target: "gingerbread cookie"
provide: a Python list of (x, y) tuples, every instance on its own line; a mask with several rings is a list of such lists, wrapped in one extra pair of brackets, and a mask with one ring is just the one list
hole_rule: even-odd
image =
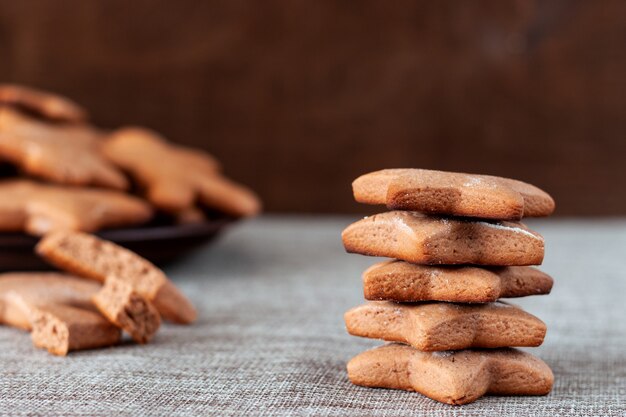
[(129, 333), (134, 340), (139, 343), (146, 343), (152, 338), (159, 328), (161, 320), (158, 312), (152, 303), (136, 292), (130, 282), (112, 275), (107, 278), (103, 287), (93, 298), (94, 303), (98, 309), (106, 318), (117, 326)]
[(128, 182), (122, 172), (102, 156), (100, 149), (102, 135), (91, 127), (84, 125), (59, 126), (46, 124), (33, 119), (7, 108), (0, 108), (0, 157), (16, 165), (27, 174), (60, 184), (77, 185), (92, 185), (123, 190), (128, 188)]
[(0, 231), (22, 231), (35, 235), (41, 235), (53, 230), (68, 230), (97, 231), (102, 229), (143, 224), (152, 217), (152, 209), (147, 203), (135, 197), (117, 191), (97, 189), (78, 188), (37, 183), (29, 180), (0, 180)]
[(67, 305), (86, 310), (93, 309), (91, 298), (100, 290), (101, 284), (70, 275), (57, 273), (32, 273), (8, 273), (0, 274), (0, 323), (27, 330), (32, 329), (29, 315), (30, 305)]
[(196, 201), (206, 206), (233, 216), (250, 216), (260, 212), (260, 201), (251, 190), (224, 177), (219, 172), (219, 167), (214, 158), (207, 153), (170, 144), (155, 132), (140, 128), (126, 128), (114, 132), (108, 139), (103, 148), (107, 157), (117, 165), (131, 174), (146, 190), (147, 198), (157, 207), (167, 212), (176, 213), (192, 208)]
[(191, 303), (173, 284), (160, 269), (136, 254), (115, 244), (84, 233), (59, 231), (51, 233), (43, 237), (36, 248), (37, 253), (47, 260), (61, 269), (71, 272), (77, 275), (103, 282), (109, 277), (114, 276), (123, 279), (132, 286), (133, 290), (153, 303), (156, 308), (165, 319), (175, 322), (185, 324), (193, 322), (196, 318), (196, 311)]
[(78, 123), (84, 121), (87, 117), (87, 112), (80, 106), (74, 102), (64, 97), (51, 93), (35, 89), (13, 84), (0, 84), (0, 105), (10, 105), (38, 115), (42, 117), (54, 121)]
[(511, 348), (488, 350), (465, 350), (454, 352), (422, 352), (405, 345), (389, 344), (360, 354), (349, 362), (347, 368), (350, 381), (356, 385), (414, 391), (440, 402), (456, 405), (471, 403), (486, 394), (499, 395), (546, 395), (551, 391), (554, 378), (552, 371), (543, 361), (527, 353)]
[(497, 268), (458, 267), (418, 265), (396, 260), (391, 260), (375, 264), (363, 273), (364, 296), (368, 300), (386, 300), (400, 302), (431, 301), (441, 301), (467, 303), (480, 303), (493, 302), (500, 298), (519, 297), (549, 293), (553, 284), (552, 277), (534, 268), (516, 266)]
[(73, 276), (56, 273), (0, 273), (0, 323), (23, 329), (32, 331), (32, 338), (35, 346), (44, 348), (57, 355), (66, 355), (69, 351), (116, 345), (121, 338), (120, 331), (97, 312), (91, 302), (91, 297), (98, 292), (101, 286), (96, 283)]
[(31, 307), (31, 317), (32, 329), (31, 336), (34, 346), (47, 349), (50, 353), (63, 356), (72, 351), (97, 348), (115, 345), (119, 343), (121, 336), (120, 329), (96, 312), (63, 305), (40, 305)]
[(354, 198), (359, 202), (369, 204), (384, 204), (391, 209), (418, 211), (431, 214), (474, 217), (507, 220), (520, 220), (523, 216), (530, 217), (549, 216), (555, 209), (554, 201), (547, 193), (536, 187), (520, 181), (499, 177), (418, 169), (387, 169), (360, 176), (353, 183)]
[(371, 216), (350, 225), (342, 233), (343, 244), (348, 252), (374, 256), (395, 258), (418, 264), (473, 264), (498, 266), (521, 265), (540, 265), (544, 255), (544, 241), (540, 235), (526, 228), (522, 223), (512, 222), (489, 222), (429, 217), (416, 212), (392, 211)]
[(373, 301), (352, 309), (345, 313), (344, 318), (348, 332), (353, 335), (409, 344), (418, 350), (429, 351), (439, 351), (472, 348), (491, 348), (517, 346), (532, 347), (542, 345), (546, 332), (546, 326), (541, 320), (517, 307), (501, 302), (478, 305), (456, 304), (439, 302), (433, 303), (400, 304), (386, 301)]

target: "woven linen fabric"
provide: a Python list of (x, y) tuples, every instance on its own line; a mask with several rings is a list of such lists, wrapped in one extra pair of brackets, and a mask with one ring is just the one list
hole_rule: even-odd
[(544, 397), (485, 397), (464, 407), (441, 404), (416, 393), (357, 387), (348, 382), (344, 365), (353, 355), (382, 343), (347, 335), (343, 322), (343, 312), (363, 301), (360, 274), (377, 259), (344, 253), (339, 233), (353, 218), (266, 217), (236, 226), (214, 246), (208, 246), (166, 270), (199, 309), (199, 321), (191, 326), (165, 325), (152, 343), (142, 346), (129, 343), (114, 348), (72, 353), (67, 358), (55, 357), (32, 347), (27, 333), (4, 327), (0, 328), (0, 415), (157, 416), (431, 416), (626, 416), (626, 221), (545, 220), (528, 222), (546, 238), (546, 259), (542, 269), (555, 277), (555, 286), (551, 295), (530, 297), (513, 301), (545, 321), (549, 329), (543, 346), (528, 350), (545, 360), (554, 370), (555, 382), (552, 393)]

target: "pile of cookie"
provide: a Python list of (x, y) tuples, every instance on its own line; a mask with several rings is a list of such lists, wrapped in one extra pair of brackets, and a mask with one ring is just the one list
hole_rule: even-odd
[(65, 272), (13, 273), (0, 274), (0, 323), (31, 331), (33, 344), (56, 355), (65, 355), (71, 351), (111, 346), (120, 343), (123, 329), (138, 343), (148, 343), (160, 328), (161, 318), (180, 324), (188, 324), (196, 320), (196, 312), (192, 304), (157, 267), (134, 253), (115, 244), (82, 232), (66, 231), (55, 231), (47, 234), (41, 239), (36, 248), (37, 253), (49, 262)]
[(451, 404), (467, 404), (486, 394), (503, 395), (545, 395), (552, 389), (553, 373), (544, 362), (528, 353), (512, 348), (540, 346), (544, 339), (546, 327), (542, 321), (518, 307), (498, 299), (550, 293), (553, 282), (550, 276), (529, 266), (541, 264), (544, 256), (544, 239), (518, 221), (523, 217), (549, 216), (554, 210), (554, 201), (547, 193), (527, 183), (499, 177), (414, 169), (388, 169), (360, 176), (353, 184), (354, 198), (361, 203), (386, 205), (390, 211), (365, 218), (347, 227), (341, 235), (347, 252), (393, 258), (370, 267), (363, 274), (364, 296), (370, 302), (346, 312), (345, 319), (347, 330), (352, 335), (385, 340), (390, 343), (358, 355), (348, 363), (348, 378), (356, 385), (416, 391), (438, 401)]
[(200, 222), (213, 213), (235, 217), (252, 216), (260, 210), (259, 198), (250, 190), (222, 175), (219, 162), (206, 152), (172, 144), (155, 132), (145, 128), (127, 127), (110, 132), (98, 128), (87, 122), (87, 112), (73, 101), (57, 95), (20, 86), (0, 84), (0, 171), (6, 173), (0, 181), (0, 233), (21, 231), (40, 236), (52, 230), (76, 230), (92, 232), (102, 229), (142, 225), (157, 217), (173, 223)]
[(108, 132), (87, 123), (87, 112), (74, 102), (54, 94), (15, 85), (0, 85), (0, 232), (23, 232), (42, 237), (35, 251), (65, 273), (0, 273), (0, 323), (31, 331), (34, 344), (58, 355), (65, 355), (70, 351), (114, 345), (120, 342), (123, 329), (139, 344), (150, 341), (159, 328), (162, 319), (187, 325), (195, 320), (196, 312), (192, 304), (157, 267), (134, 253), (88, 233), (106, 229), (143, 225), (157, 218), (171, 224), (203, 222), (210, 215), (241, 217), (255, 215), (260, 209), (259, 199), (251, 190), (228, 179), (221, 172), (220, 164), (208, 153), (171, 144), (155, 132), (144, 128), (130, 127)]

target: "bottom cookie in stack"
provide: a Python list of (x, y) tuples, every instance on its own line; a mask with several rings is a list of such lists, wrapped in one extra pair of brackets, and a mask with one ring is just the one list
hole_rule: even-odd
[(372, 387), (399, 389), (418, 392), (440, 402), (456, 405), (471, 403), (485, 394), (502, 395), (544, 395), (550, 392), (553, 381), (552, 371), (543, 361), (529, 354), (513, 348), (504, 348), (488, 350), (480, 349), (449, 351), (424, 352), (406, 345), (392, 343), (361, 353), (348, 363), (348, 374), (351, 381), (357, 385)]

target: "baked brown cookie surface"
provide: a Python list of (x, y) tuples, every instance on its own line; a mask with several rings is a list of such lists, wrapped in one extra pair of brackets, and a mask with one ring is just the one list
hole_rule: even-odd
[(65, 231), (49, 233), (41, 239), (36, 248), (37, 253), (60, 269), (104, 283), (111, 276), (122, 279), (131, 285), (133, 290), (143, 297), (152, 302), (163, 318), (178, 323), (188, 324), (194, 321), (197, 314), (192, 304), (174, 285), (159, 268), (135, 253), (110, 242), (85, 233)]
[(544, 254), (544, 241), (541, 235), (526, 228), (521, 222), (489, 222), (473, 220), (451, 219), (432, 217), (415, 212), (401, 211), (390, 211), (365, 218), (350, 225), (343, 231), (342, 236), (345, 249), (351, 253), (394, 258), (417, 264), (444, 264), (448, 265), (463, 264), (491, 265), (495, 266), (534, 265), (541, 264)]
[(69, 275), (57, 273), (0, 273), (0, 323), (31, 331), (31, 337), (35, 346), (43, 348), (56, 355), (66, 355), (69, 351), (88, 349), (113, 345), (118, 343), (121, 337), (120, 330), (98, 313), (90, 300), (102, 288), (98, 283)]
[(7, 108), (0, 108), (0, 157), (14, 164), (29, 175), (60, 184), (98, 186), (122, 190), (128, 188), (128, 181), (121, 171), (113, 164), (104, 158), (100, 150), (102, 133), (86, 125), (52, 125), (43, 123)]
[(546, 395), (551, 391), (554, 379), (551, 369), (541, 360), (527, 353), (512, 348), (483, 350), (470, 350), (438, 352), (423, 352), (406, 345), (389, 344), (360, 354), (349, 362), (347, 368), (350, 381), (359, 386), (386, 388), (414, 391), (440, 402), (456, 405), (471, 403), (484, 395)]
[(249, 189), (226, 178), (219, 173), (219, 166), (215, 159), (207, 153), (196, 149), (189, 149), (169, 143), (155, 132), (141, 128), (125, 128), (117, 131), (108, 137), (102, 149), (108, 158), (131, 175), (140, 184), (146, 189), (146, 198), (157, 207), (167, 212), (178, 213), (189, 209), (197, 202), (209, 208), (215, 209), (236, 217), (256, 215), (260, 210), (260, 202), (257, 196)]
[(397, 260), (391, 260), (378, 263), (367, 269), (363, 274), (364, 297), (368, 300), (386, 300), (400, 302), (431, 301), (441, 301), (465, 303), (480, 303), (493, 302), (500, 298), (519, 297), (549, 293), (554, 282), (551, 277), (535, 268), (514, 266), (498, 268), (459, 267), (419, 265)]
[(53, 93), (14, 84), (0, 84), (0, 105), (8, 105), (34, 113), (49, 120), (75, 123), (84, 121), (87, 117), (87, 112), (81, 106), (69, 99)]
[(440, 351), (473, 348), (491, 348), (517, 346), (524, 347), (533, 347), (541, 345), (546, 333), (546, 326), (541, 320), (517, 307), (499, 302), (479, 305), (456, 304), (440, 302), (430, 303), (402, 304), (384, 301), (373, 301), (349, 310), (344, 317), (348, 332), (353, 335), (409, 344), (418, 350), (429, 351)]
[(97, 312), (64, 305), (33, 305), (30, 311), (32, 326), (31, 337), (34, 345), (47, 350), (53, 354), (63, 356), (72, 351), (99, 348), (118, 344), (121, 337), (120, 329), (115, 326)]
[(148, 300), (135, 291), (131, 283), (118, 277), (112, 275), (107, 278), (103, 287), (93, 298), (93, 301), (99, 311), (110, 321), (117, 326), (129, 333), (134, 340), (139, 343), (146, 343), (151, 340), (157, 331), (161, 322), (159, 313), (149, 300)]
[(0, 323), (28, 330), (32, 329), (29, 314), (29, 305), (68, 305), (87, 310), (92, 309), (91, 297), (100, 290), (101, 284), (70, 275), (58, 273), (38, 273), (29, 272), (25, 273), (6, 273), (0, 274)]
[(0, 231), (22, 231), (35, 235), (41, 235), (54, 230), (77, 230), (93, 232), (102, 229), (143, 224), (152, 217), (153, 210), (147, 203), (137, 198), (117, 191), (100, 189), (78, 188), (40, 183), (28, 180), (16, 179), (0, 180)]
[(419, 169), (387, 169), (363, 175), (352, 182), (355, 201), (368, 204), (385, 204), (389, 209), (418, 211), (431, 214), (485, 218), (504, 220), (518, 220), (524, 217), (538, 217), (551, 215), (555, 207), (554, 200), (544, 191), (532, 185), (516, 180), (491, 176), (448, 172)]

